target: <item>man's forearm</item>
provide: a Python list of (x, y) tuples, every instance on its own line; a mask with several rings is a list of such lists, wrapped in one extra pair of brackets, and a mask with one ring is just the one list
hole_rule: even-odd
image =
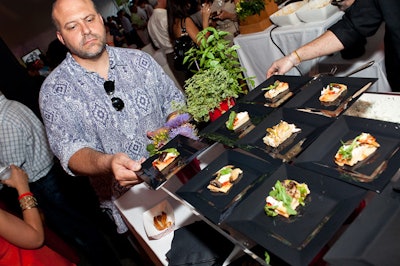
[(340, 41), (331, 31), (326, 31), (324, 34), (314, 40), (303, 46), (297, 49), (296, 52), (299, 56), (302, 61), (310, 60), (322, 56), (328, 55), (341, 50), (345, 47), (343, 45)]
[(77, 175), (89, 176), (102, 175), (112, 174), (111, 167), (111, 163), (112, 155), (102, 153), (94, 150), (90, 148), (83, 148), (78, 151), (70, 158), (69, 163), (69, 167), (72, 172)]

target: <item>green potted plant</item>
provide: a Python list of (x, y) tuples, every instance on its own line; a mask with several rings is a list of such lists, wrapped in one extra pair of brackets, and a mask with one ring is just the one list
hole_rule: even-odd
[(184, 59), (184, 63), (189, 62), (189, 68), (195, 69), (194, 72), (214, 67), (220, 65), (233, 75), (237, 77), (240, 80), (247, 80), (242, 76), (245, 69), (241, 67), (238, 57), (237, 51), (240, 47), (237, 45), (231, 45), (230, 41), (225, 39), (226, 35), (231, 34), (225, 31), (218, 30), (212, 27), (207, 27), (198, 33), (197, 37), (198, 45), (188, 50)]
[(208, 122), (212, 116), (212, 113), (216, 108), (220, 115), (223, 111), (224, 100), (228, 100), (225, 107), (229, 108), (234, 105), (233, 99), (238, 98), (240, 94), (244, 93), (243, 89), (243, 85), (240, 84), (236, 76), (234, 76), (227, 70), (220, 65), (208, 69), (200, 70), (185, 82), (185, 90), (187, 97), (186, 107), (184, 107), (184, 111), (185, 111), (192, 115), (193, 119), (197, 122)]
[[(224, 39), (228, 32), (218, 30), (212, 27), (209, 27), (199, 32), (197, 38), (198, 42), (198, 46), (191, 48), (185, 55), (184, 63), (188, 62), (190, 67), (195, 65), (194, 75), (185, 82), (185, 90), (187, 97), (187, 102), (186, 111), (191, 114), (194, 120), (198, 122), (208, 122), (210, 119), (210, 113), (216, 108), (218, 113), (220, 108), (220, 104), (226, 100), (230, 103), (226, 104), (228, 108), (234, 105), (233, 99), (239, 97), (239, 95), (247, 92), (246, 81), (254, 83), (254, 78), (246, 78), (242, 75), (245, 70), (240, 64), (237, 53), (238, 45), (231, 45), (229, 40)], [(210, 120), (214, 120), (212, 114)]]

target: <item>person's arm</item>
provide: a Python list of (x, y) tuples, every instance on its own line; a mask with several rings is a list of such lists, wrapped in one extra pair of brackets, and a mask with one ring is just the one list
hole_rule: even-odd
[(102, 176), (107, 175), (114, 176), (121, 186), (132, 186), (141, 182), (138, 178), (135, 172), (141, 170), (141, 163), (133, 160), (123, 153), (112, 154), (107, 154), (96, 151), (90, 148), (82, 148), (75, 153), (69, 160), (69, 167), (74, 174), (85, 176)]
[(36, 201), (30, 191), (27, 174), (21, 169), (11, 164), (11, 175), (9, 179), (2, 181), (2, 183), (8, 186), (13, 187), (16, 189), (20, 198), (20, 203), (22, 210), (23, 220), (3, 210), (0, 210), (0, 235), (9, 242), (21, 248), (28, 249), (33, 249), (41, 247), (44, 241), (44, 231), (40, 214), (36, 206)]
[(202, 28), (204, 29), (208, 27), (209, 26), (209, 22), (211, 13), (211, 8), (210, 4), (206, 3), (207, 4), (202, 5), (201, 9), (202, 21)]
[(268, 70), (266, 74), (267, 78), (271, 77), (273, 75), (282, 75), (289, 71), (293, 67), (299, 65), (303, 61), (310, 60), (322, 56), (328, 55), (341, 50), (345, 47), (343, 45), (340, 41), (332, 32), (328, 30), (323, 34), (319, 37), (303, 46), (294, 51), (288, 55), (280, 59), (275, 61)]

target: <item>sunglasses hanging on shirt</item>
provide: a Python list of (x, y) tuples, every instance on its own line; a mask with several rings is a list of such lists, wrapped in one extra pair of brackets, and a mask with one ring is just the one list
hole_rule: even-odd
[[(111, 98), (112, 106), (116, 109), (114, 110), (121, 111), (124, 107), (124, 102), (118, 97), (113, 97)], [(104, 88), (106, 92), (109, 96), (113, 95), (115, 88), (114, 81), (105, 81), (104, 84)]]

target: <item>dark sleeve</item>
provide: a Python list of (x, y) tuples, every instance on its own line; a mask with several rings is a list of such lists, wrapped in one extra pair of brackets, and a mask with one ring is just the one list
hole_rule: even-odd
[(346, 11), (342, 19), (328, 29), (333, 32), (346, 48), (351, 46), (361, 39), (374, 35), (379, 28), (383, 20), (382, 13), (379, 6), (378, 1), (380, 0), (356, 0), (352, 6)]

